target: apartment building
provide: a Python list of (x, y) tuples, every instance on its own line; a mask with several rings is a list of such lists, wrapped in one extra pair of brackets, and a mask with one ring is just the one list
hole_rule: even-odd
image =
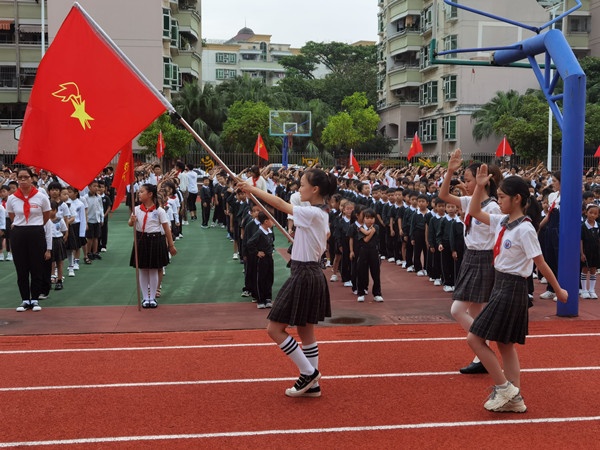
[[(201, 80), (201, 0), (78, 0), (81, 5), (148, 79), (156, 87), (170, 100), (185, 81)], [(73, 0), (58, 0), (46, 1), (43, 5), (35, 0), (0, 0), (0, 157), (17, 154), (17, 143), (13, 130), (21, 124), (42, 52), (42, 21), (46, 46), (51, 43), (65, 17), (73, 4)], [(44, 17), (42, 20), (42, 6), (44, 6)], [(11, 157), (4, 157), (6, 161), (11, 161)]]
[(246, 75), (252, 78), (261, 80), (268, 86), (276, 85), (285, 75), (285, 68), (278, 63), (279, 59), (286, 56), (291, 56), (299, 53), (299, 49), (294, 49), (288, 44), (279, 44), (271, 42), (271, 35), (265, 34), (255, 34), (251, 28), (244, 27), (232, 38), (225, 40), (208, 39), (202, 51), (202, 79), (203, 83), (219, 84), (226, 80)]
[[(407, 155), (414, 133), (418, 132), (424, 148), (424, 156), (436, 161), (445, 161), (453, 150), (459, 147), (468, 158), (493, 153), (499, 142), (497, 136), (485, 141), (475, 142), (472, 136), (472, 113), (495, 96), (495, 92), (513, 90), (523, 93), (529, 88), (540, 88), (532, 69), (492, 67), (488, 65), (493, 49), (439, 56), (435, 62), (429, 45), (434, 41), (436, 52), (458, 49), (492, 48), (507, 45), (535, 36), (533, 32), (502, 22), (447, 5), (441, 0), (379, 0), (378, 94), (378, 111), (381, 118), (380, 131), (398, 142), (392, 152), (401, 156)], [(573, 5), (573, 1), (549, 1), (521, 0), (516, 9), (514, 2), (459, 0), (461, 4), (534, 26), (540, 26)], [(564, 18), (556, 27), (562, 29), (577, 56), (582, 57), (590, 54), (591, 23), (590, 3), (600, 3), (600, 0), (584, 1), (582, 9)]]

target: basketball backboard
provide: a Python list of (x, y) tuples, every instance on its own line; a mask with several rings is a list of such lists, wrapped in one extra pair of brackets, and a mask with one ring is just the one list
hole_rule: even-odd
[(311, 111), (293, 111), (271, 110), (269, 114), (269, 134), (272, 136), (285, 136), (291, 133), (296, 137), (308, 137), (312, 135), (311, 118)]

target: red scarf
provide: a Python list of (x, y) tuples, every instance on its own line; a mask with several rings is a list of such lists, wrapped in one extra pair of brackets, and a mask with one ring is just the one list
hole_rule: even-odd
[(143, 203), (142, 205), (141, 203), (140, 208), (145, 214), (142, 225), (142, 232), (146, 231), (145, 230), (146, 223), (147, 221), (148, 213), (153, 211), (156, 210), (156, 206), (154, 205), (153, 204), (150, 208), (146, 208), (146, 207)]
[(23, 211), (25, 218), (27, 224), (30, 213), (30, 206), (29, 199), (34, 196), (38, 193), (38, 191), (35, 187), (31, 187), (30, 191), (28, 196), (26, 198), (20, 189), (17, 189), (14, 194), (15, 196), (23, 201)]
[(493, 261), (495, 261), (496, 257), (499, 255), (503, 237), (505, 232), (507, 228), (506, 225), (503, 225), (499, 233), (494, 246), (493, 249)]
[(255, 178), (253, 176), (252, 180), (253, 182), (253, 186), (256, 187), (258, 179), (259, 179), (259, 177)]

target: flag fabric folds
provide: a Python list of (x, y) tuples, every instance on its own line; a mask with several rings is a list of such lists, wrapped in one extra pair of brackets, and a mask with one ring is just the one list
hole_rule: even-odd
[(75, 4), (71, 9), (39, 65), (35, 81), (25, 115), (16, 162), (42, 168), (53, 172), (78, 189), (83, 189), (111, 160), (118, 150), (130, 142), (154, 120), (167, 109), (156, 93), (142, 80), (80, 9)]
[(513, 152), (506, 138), (506, 136), (504, 136), (501, 142), (497, 148), (495, 155), (497, 157), (503, 157), (508, 156), (513, 154)]
[(112, 208), (112, 211), (115, 211), (121, 203), (127, 192), (127, 186), (132, 184), (134, 179), (134, 167), (132, 145), (131, 141), (121, 149), (117, 168), (113, 180), (112, 187), (115, 187), (116, 192)]
[(409, 160), (416, 155), (423, 152), (423, 148), (417, 132), (415, 132), (407, 157), (408, 161)]
[(353, 150), (351, 148), (350, 152), (349, 161), (349, 165), (350, 165), (354, 168), (355, 172), (360, 172), (360, 166), (353, 154)]
[(260, 134), (258, 134), (254, 149), (254, 153), (258, 155), (261, 158), (267, 160), (269, 159), (268, 153), (266, 147), (262, 138)]
[(156, 150), (157, 158), (160, 159), (164, 156), (165, 142), (162, 134), (162, 130), (160, 130), (158, 136)]

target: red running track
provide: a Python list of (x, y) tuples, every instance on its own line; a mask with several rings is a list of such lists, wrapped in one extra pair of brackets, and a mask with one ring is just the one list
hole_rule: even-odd
[(27, 446), (46, 448), (172, 448), (275, 448), (308, 446), (320, 448), (507, 448), (596, 448), (600, 429), (600, 410), (597, 406), (600, 392), (600, 332), (597, 321), (555, 321), (547, 323), (532, 323), (527, 345), (519, 348), (522, 366), (522, 392), (529, 410), (524, 414), (497, 414), (482, 408), (492, 382), (488, 375), (464, 376), (456, 371), (471, 358), (461, 327), (451, 324), (324, 328), (318, 329), (323, 396), (317, 399), (289, 399), (282, 393), (296, 378), (296, 367), (270, 342), (263, 330), (241, 331), (106, 335), (6, 337), (0, 338), (0, 448)]

